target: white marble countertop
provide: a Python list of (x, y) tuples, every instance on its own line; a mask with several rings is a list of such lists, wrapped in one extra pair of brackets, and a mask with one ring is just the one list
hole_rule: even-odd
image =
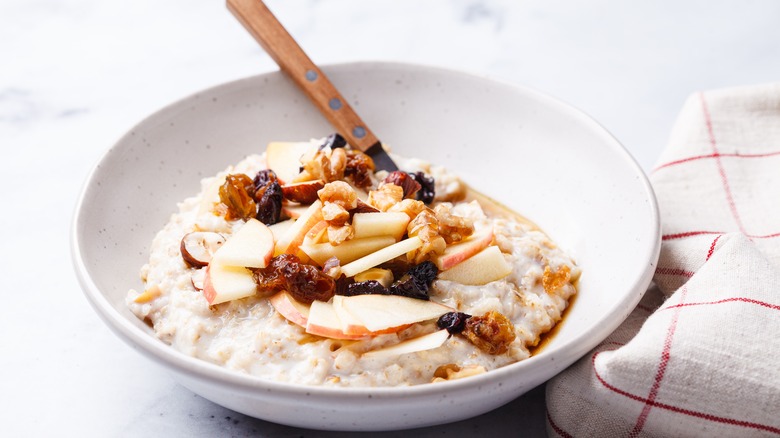
[[(4, 203), (2, 261), (4, 300), (0, 315), (4, 335), (0, 339), (0, 422), (3, 436), (343, 436), (351, 434), (309, 432), (252, 419), (217, 406), (175, 384), (166, 373), (121, 342), (96, 316), (81, 293), (70, 263), (69, 228), (76, 197), (91, 167), (114, 141), (143, 117), (174, 100), (215, 84), (275, 69), (274, 65), (226, 10), (223, 1), (189, 0), (102, 2), (94, 0), (3, 0), (0, 6), (0, 182)], [(775, 81), (780, 77), (779, 28), (780, 4), (773, 0), (737, 2), (689, 1), (628, 2), (613, 0), (556, 2), (501, 0), (373, 0), (268, 0), (271, 8), (318, 64), (374, 59), (413, 62), (464, 70), (545, 91), (591, 114), (622, 142), (645, 170), (650, 170), (664, 145), (680, 105), (690, 93), (703, 89)], [(470, 421), (412, 431), (404, 436), (435, 436), (544, 434), (545, 420), (542, 387), (508, 405)]]

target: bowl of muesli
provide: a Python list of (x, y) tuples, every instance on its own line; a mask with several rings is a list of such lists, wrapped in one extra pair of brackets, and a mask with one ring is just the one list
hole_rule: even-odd
[(279, 71), (216, 86), (174, 103), (137, 124), (109, 150), (90, 174), (77, 205), (72, 231), (73, 261), (86, 296), (99, 315), (120, 338), (167, 369), (178, 382), (207, 399), (247, 415), (289, 425), (330, 430), (392, 430), (452, 422), (492, 410), (549, 379), (590, 350), (620, 324), (638, 302), (651, 279), (660, 246), (659, 219), (653, 192), (640, 168), (618, 142), (590, 117), (542, 93), (460, 72), (399, 63), (355, 63), (324, 68), (380, 138), (400, 170), (385, 171), (337, 134)]

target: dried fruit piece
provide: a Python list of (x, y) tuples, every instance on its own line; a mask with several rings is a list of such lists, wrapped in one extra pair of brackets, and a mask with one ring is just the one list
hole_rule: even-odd
[(435, 197), (435, 182), (433, 177), (426, 176), (422, 171), (410, 175), (421, 185), (421, 189), (417, 193), (417, 199), (427, 204), (431, 204)]
[(211, 260), (214, 253), (226, 241), (225, 237), (218, 233), (207, 231), (198, 231), (185, 234), (182, 239), (180, 245), (180, 251), (183, 259), (189, 266), (199, 268), (208, 265)]
[(566, 265), (561, 266), (557, 271), (553, 272), (550, 266), (548, 265), (545, 267), (542, 279), (542, 283), (545, 291), (549, 294), (554, 292), (570, 281), (570, 268)]
[(460, 334), (465, 328), (467, 320), (472, 316), (462, 312), (449, 312), (440, 317), (437, 322), (437, 327), (441, 329), (446, 329), (451, 334)]
[(429, 300), (429, 290), (438, 273), (438, 269), (434, 263), (429, 261), (426, 261), (409, 269), (407, 273), (389, 287), (390, 294), (425, 300)]
[(135, 303), (143, 304), (151, 301), (162, 295), (162, 290), (157, 285), (153, 285), (137, 296), (134, 300)]
[(256, 175), (253, 180), (253, 184), (256, 191), (264, 187), (271, 182), (278, 182), (278, 178), (276, 174), (273, 170), (269, 169), (264, 169), (259, 171)]
[[(257, 202), (257, 211), (256, 218), (266, 225), (271, 225), (277, 223), (281, 217), (283, 196), (282, 189), (278, 182), (273, 181), (268, 183), (265, 187), (257, 192), (256, 195), (259, 198)], [(262, 195), (259, 194), (262, 190)]]
[(335, 291), (335, 281), (314, 266), (302, 263), (295, 255), (283, 254), (273, 258), (266, 268), (252, 269), (255, 281), (265, 297), (281, 290), (286, 290), (298, 301), (305, 304), (309, 304), (315, 300), (326, 301), (332, 297)]
[(384, 181), (386, 183), (390, 183), (400, 187), (403, 189), (403, 198), (411, 198), (420, 190), (421, 186), (414, 178), (404, 171), (397, 170), (388, 174)]
[(508, 349), (510, 344), (514, 341), (516, 336), (513, 325), (509, 319), (499, 312), (495, 311), (491, 311), (481, 316), (473, 316), (467, 320), (463, 333), (470, 342), (486, 353), (496, 355), (505, 353)]
[(348, 285), (344, 294), (342, 295), (349, 296), (368, 294), (373, 294), (388, 295), (389, 293), (388, 289), (376, 280), (367, 280), (369, 281), (356, 282)]
[(253, 196), (255, 193), (253, 181), (246, 174), (231, 174), (226, 177), (225, 182), (219, 189), (219, 197), (222, 204), (226, 207), (225, 214), (225, 218), (229, 220), (237, 219), (241, 219), (245, 220), (255, 216), (257, 209)]
[(317, 200), (318, 196), (317, 192), (324, 187), (325, 183), (321, 180), (315, 180), (311, 181), (308, 181), (283, 185), (281, 187), (284, 198), (289, 201), (304, 204), (310, 204)]
[(373, 184), (371, 177), (375, 169), (375, 165), (372, 158), (366, 154), (360, 151), (350, 149), (346, 151), (346, 157), (347, 159), (344, 174), (346, 176), (351, 177), (355, 185), (360, 188), (367, 188)]

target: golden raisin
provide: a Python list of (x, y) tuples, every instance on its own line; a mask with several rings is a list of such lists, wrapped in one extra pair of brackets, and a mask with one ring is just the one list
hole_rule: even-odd
[(550, 266), (548, 264), (545, 268), (542, 279), (542, 283), (545, 291), (549, 294), (554, 292), (570, 281), (570, 268), (566, 265), (561, 266), (557, 271), (553, 272)]
[(463, 333), (467, 338), (471, 342), (481, 350), (489, 354), (497, 355), (505, 353), (508, 349), (510, 344), (514, 341), (516, 336), (513, 325), (510, 320), (500, 313), (496, 311), (491, 311), (481, 316), (473, 316), (467, 320), (465, 329)]
[(375, 169), (375, 165), (372, 158), (363, 152), (354, 150), (346, 150), (346, 164), (344, 174), (351, 177), (355, 185), (360, 188), (367, 188), (373, 184), (371, 177)]
[(245, 220), (256, 216), (257, 210), (256, 204), (253, 198), (254, 192), (254, 181), (244, 174), (231, 174), (226, 177), (225, 182), (219, 189), (219, 196), (221, 203), (225, 205), (226, 209), (225, 218), (229, 220), (236, 219), (241, 219)]

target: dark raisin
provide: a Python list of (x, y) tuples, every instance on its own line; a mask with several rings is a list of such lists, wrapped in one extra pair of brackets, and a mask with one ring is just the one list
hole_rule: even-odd
[(342, 148), (346, 146), (346, 141), (339, 133), (335, 133), (330, 135), (326, 138), (324, 142), (319, 148), (320, 151), (328, 147), (332, 149), (338, 148)]
[(219, 189), (219, 196), (221, 203), (226, 206), (226, 219), (230, 220), (235, 219), (247, 219), (255, 216), (257, 207), (253, 197), (255, 191), (252, 180), (246, 174), (231, 174), (226, 177), (225, 182)]
[(412, 198), (421, 189), (421, 184), (414, 179), (414, 178), (404, 171), (397, 170), (390, 173), (384, 180), (383, 182), (395, 184), (403, 189), (403, 198)]
[(281, 187), (277, 181), (271, 181), (264, 188), (257, 191), (262, 193), (257, 202), (257, 211), (256, 218), (267, 225), (271, 225), (277, 223), (281, 216), (283, 196), (283, 192)]
[(350, 285), (355, 283), (353, 277), (347, 277), (343, 275), (335, 280), (335, 289), (334, 293), (337, 295), (342, 295), (346, 296), (348, 292), (348, 288)]
[(295, 255), (283, 254), (273, 258), (266, 268), (253, 269), (254, 277), (260, 291), (266, 296), (285, 289), (298, 301), (305, 304), (311, 304), (314, 300), (327, 301), (333, 296), (335, 289), (335, 280), (321, 272), (317, 267), (302, 263)]
[(345, 176), (351, 177), (355, 185), (360, 188), (366, 188), (373, 185), (371, 177), (375, 168), (375, 164), (370, 156), (360, 151), (348, 149), (346, 150), (347, 160), (344, 173)]
[(278, 182), (278, 179), (274, 171), (269, 169), (265, 169), (259, 171), (256, 175), (253, 180), (253, 184), (256, 191), (260, 190), (264, 187), (271, 182)]
[(438, 273), (438, 268), (432, 261), (426, 261), (418, 265), (414, 266), (410, 269), (397, 281), (390, 286), (389, 290), (390, 294), (425, 300), (429, 300), (429, 290)]
[(472, 316), (462, 312), (449, 312), (440, 317), (437, 322), (437, 327), (441, 329), (446, 329), (451, 334), (459, 334), (465, 329), (466, 321)]
[(431, 204), (435, 197), (435, 182), (433, 177), (426, 176), (422, 171), (410, 175), (421, 185), (421, 189), (417, 193), (417, 199), (427, 204)]
[(385, 295), (389, 294), (388, 289), (376, 280), (368, 280), (366, 281), (353, 283), (347, 286), (345, 295), (349, 296), (360, 295), (372, 294), (379, 295)]

